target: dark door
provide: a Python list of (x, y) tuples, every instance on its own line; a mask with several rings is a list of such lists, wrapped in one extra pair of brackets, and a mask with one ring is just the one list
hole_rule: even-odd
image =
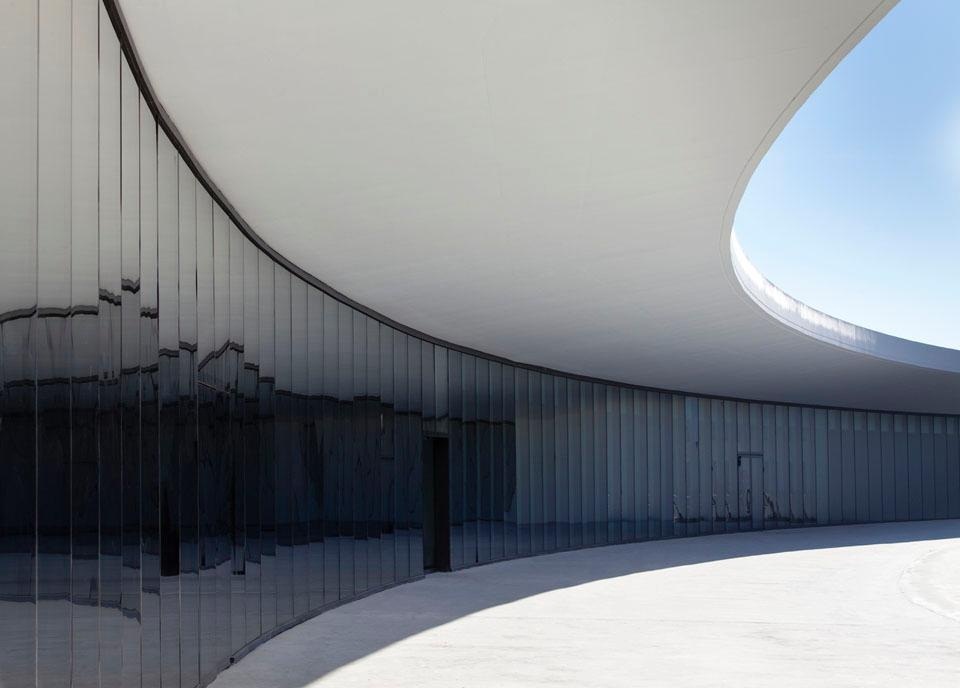
[(448, 440), (444, 438), (425, 437), (423, 444), (423, 523), (423, 554), (425, 571), (450, 571), (449, 477)]
[(757, 530), (763, 529), (764, 525), (763, 496), (763, 454), (749, 453), (743, 453), (738, 456), (738, 485), (741, 527)]

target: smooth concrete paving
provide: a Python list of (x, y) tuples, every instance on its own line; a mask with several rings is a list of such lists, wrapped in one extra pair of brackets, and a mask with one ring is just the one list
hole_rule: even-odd
[(433, 575), (322, 614), (264, 644), (218, 678), (214, 688), (390, 687), (563, 686), (949, 686), (960, 686), (960, 521), (928, 522), (803, 529), (711, 536), (589, 549), (490, 565), (455, 573)]

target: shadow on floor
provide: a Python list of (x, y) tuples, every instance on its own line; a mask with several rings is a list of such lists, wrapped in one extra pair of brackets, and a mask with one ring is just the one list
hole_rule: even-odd
[(960, 520), (808, 528), (705, 536), (576, 550), (498, 563), (455, 572), (431, 574), (424, 580), (407, 584), (334, 609), (289, 630), (260, 647), (222, 675), (211, 685), (215, 688), (240, 688), (270, 686), (278, 688), (301, 688), (338, 669), (404, 639), (474, 613), (542, 593), (636, 573), (737, 558), (807, 550), (889, 544), (960, 537)]

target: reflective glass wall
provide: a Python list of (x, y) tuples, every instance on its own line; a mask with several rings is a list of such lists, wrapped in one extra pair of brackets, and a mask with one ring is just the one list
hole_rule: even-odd
[(148, 108), (105, 8), (96, 0), (17, 1), (0, 7), (0, 495), (0, 682), (5, 686), (195, 686), (206, 682), (253, 643), (334, 604), (422, 575), (422, 440), (425, 435), (449, 438), (451, 563), (454, 568), (563, 549), (667, 537), (820, 524), (960, 517), (958, 418), (765, 404), (644, 390), (561, 376), (442, 346), (373, 319), (278, 264), (238, 228), (201, 184)]

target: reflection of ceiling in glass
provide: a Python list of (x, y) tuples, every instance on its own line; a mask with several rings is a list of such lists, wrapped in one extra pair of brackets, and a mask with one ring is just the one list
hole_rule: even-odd
[(902, 337), (960, 349), (960, 320), (955, 316), (960, 294), (960, 4), (953, 0), (904, 0), (852, 51), (801, 108), (761, 162), (743, 197), (735, 221), (737, 236), (750, 260), (784, 291), (818, 309), (857, 324)]

